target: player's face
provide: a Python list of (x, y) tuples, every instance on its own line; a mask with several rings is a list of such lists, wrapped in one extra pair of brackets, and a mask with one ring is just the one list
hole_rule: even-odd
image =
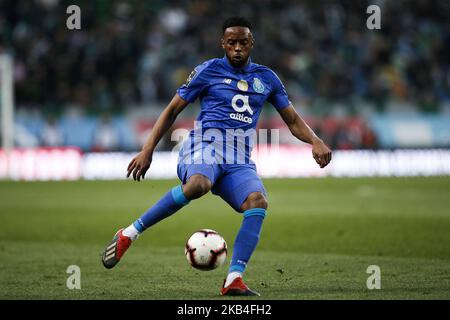
[(222, 47), (225, 51), (226, 55), (233, 66), (240, 67), (246, 64), (252, 48), (254, 43), (253, 37), (250, 31), (247, 27), (230, 27), (225, 30), (224, 35), (221, 41), (222, 43)]

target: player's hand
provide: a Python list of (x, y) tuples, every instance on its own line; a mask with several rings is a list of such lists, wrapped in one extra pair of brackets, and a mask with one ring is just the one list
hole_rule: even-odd
[(313, 157), (315, 160), (317, 164), (319, 164), (320, 168), (324, 168), (326, 166), (330, 163), (332, 157), (332, 153), (330, 149), (326, 146), (324, 142), (320, 140), (317, 140), (319, 141), (313, 143), (313, 147), (312, 151)]
[(140, 178), (144, 179), (146, 173), (150, 166), (152, 159), (152, 154), (144, 151), (141, 151), (139, 154), (132, 159), (128, 166), (127, 173), (127, 179), (132, 173), (134, 181), (140, 181)]

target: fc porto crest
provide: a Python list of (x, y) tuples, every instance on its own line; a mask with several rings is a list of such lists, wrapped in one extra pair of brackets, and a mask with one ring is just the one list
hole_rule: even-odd
[(253, 81), (253, 90), (258, 93), (263, 93), (265, 89), (264, 85), (263, 84), (258, 78), (254, 78)]

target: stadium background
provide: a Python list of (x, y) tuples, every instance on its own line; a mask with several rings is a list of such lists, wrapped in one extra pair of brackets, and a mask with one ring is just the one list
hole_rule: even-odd
[[(382, 1), (382, 30), (369, 30), (366, 26), (368, 1), (319, 2), (269, 1), (241, 3), (237, 1), (86, 1), (77, 2), (82, 10), (82, 29), (70, 31), (66, 27), (68, 1), (38, 0), (34, 1), (1, 1), (1, 34), (0, 51), (14, 54), (14, 74), (16, 110), (14, 139), (16, 147), (28, 148), (66, 146), (75, 147), (81, 152), (137, 151), (143, 143), (156, 119), (179, 85), (183, 83), (192, 69), (203, 61), (223, 54), (219, 45), (221, 21), (239, 8), (239, 13), (246, 16), (253, 22), (256, 42), (252, 60), (274, 68), (284, 82), (294, 106), (326, 142), (335, 150), (392, 150), (408, 148), (448, 148), (450, 144), (449, 46), (448, 5), (443, 1)], [(450, 174), (449, 153), (441, 150), (432, 154), (414, 153), (338, 153), (334, 167), (325, 171), (314, 170), (313, 162), (306, 162), (306, 170), (261, 169), (263, 176), (360, 175), (409, 175)], [(48, 170), (37, 168), (39, 162), (61, 162), (60, 156), (42, 150), (36, 154), (13, 153), (17, 168), (12, 165), (8, 168), (1, 153), (0, 176), (16, 179), (111, 178), (124, 177), (119, 170), (129, 155), (105, 158), (68, 155), (62, 161), (73, 165), (49, 176)], [(302, 144), (294, 139), (272, 107), (266, 106), (259, 127), (280, 130), (280, 141), (282, 145)], [(183, 113), (173, 128), (191, 128), (199, 107), (197, 102)], [(158, 147), (159, 152), (172, 150), (176, 143), (169, 133)], [(347, 167), (348, 159), (360, 164), (368, 157), (372, 166), (351, 170)], [(174, 177), (174, 169), (171, 173), (157, 165), (158, 177)], [(299, 152), (293, 159), (304, 162), (308, 155)], [(177, 160), (166, 155), (160, 161), (174, 164)], [(98, 171), (102, 169), (111, 173), (93, 175), (92, 171)], [(421, 160), (404, 162), (404, 157)], [(389, 168), (382, 167), (387, 156)], [(397, 163), (412, 166), (400, 168)]]
[[(122, 295), (114, 291), (118, 279), (112, 274), (104, 274), (91, 256), (93, 250), (99, 250), (120, 223), (127, 223), (151, 204), (175, 181), (149, 180), (142, 186), (123, 181), (23, 182), (32, 180), (124, 179), (127, 163), (143, 143), (157, 117), (193, 68), (204, 60), (224, 55), (219, 45), (222, 20), (231, 15), (243, 15), (253, 23), (256, 43), (251, 59), (274, 69), (283, 81), (295, 108), (334, 151), (333, 161), (326, 170), (317, 169), (307, 146), (294, 140), (271, 105), (264, 108), (259, 127), (279, 130), (281, 146), (278, 154), (261, 154), (257, 167), (264, 178), (290, 177), (295, 179), (266, 179), (274, 218), (266, 227), (280, 239), (263, 239), (255, 263), (267, 262), (275, 272), (257, 283), (269, 298), (448, 298), (450, 245), (448, 200), (446, 194), (450, 188), (450, 5), (445, 1), (156, 1), (80, 1), (46, 0), (21, 1), (3, 0), (0, 4), (0, 53), (9, 53), (14, 59), (14, 148), (10, 154), (0, 151), (0, 210), (4, 229), (0, 245), (3, 291), (0, 295), (5, 298), (106, 298), (206, 298), (201, 287), (176, 295), (176, 279), (193, 274), (179, 258), (176, 249), (192, 230), (209, 226), (219, 229), (231, 244), (238, 221), (218, 199), (208, 196), (137, 244), (142, 249), (130, 254), (133, 266), (119, 270), (119, 274), (141, 276), (140, 263), (152, 268), (148, 256), (160, 259), (153, 272), (164, 270), (172, 274), (172, 280), (151, 274), (166, 284), (155, 288), (134, 288)], [(169, 133), (160, 144), (149, 174), (150, 178), (175, 178), (176, 155), (170, 151), (176, 143)], [(371, 296), (365, 288), (365, 269), (375, 259), (391, 267), (392, 290)], [(85, 290), (85, 295), (64, 291), (64, 266), (79, 261), (88, 269), (90, 290)], [(200, 106), (196, 102), (180, 115), (173, 129), (190, 129)], [(75, 3), (81, 7), (81, 30), (68, 30), (66, 7)], [(375, 3), (381, 7), (381, 30), (368, 30), (366, 7)], [(336, 179), (335, 176), (420, 176), (404, 180), (399, 178)], [(297, 290), (296, 274), (307, 273), (300, 288), (311, 287), (310, 291)], [(214, 286), (218, 274), (201, 275)], [(94, 287), (103, 285), (106, 278), (113, 283), (103, 290)], [(296, 179), (310, 176), (332, 176), (325, 179)], [(50, 254), (52, 263), (41, 261), (44, 254)], [(404, 285), (410, 278), (423, 279), (410, 285)], [(155, 244), (155, 252), (141, 250)], [(322, 281), (324, 277), (333, 284), (331, 289)], [(355, 281), (355, 259), (360, 274)], [(280, 295), (279, 280), (287, 295)], [(256, 266), (254, 270), (264, 274), (265, 268)], [(85, 233), (82, 241), (77, 238), (78, 232)], [(43, 278), (36, 274), (47, 268)], [(36, 265), (27, 269), (25, 261)], [(341, 283), (331, 280), (340, 275)]]

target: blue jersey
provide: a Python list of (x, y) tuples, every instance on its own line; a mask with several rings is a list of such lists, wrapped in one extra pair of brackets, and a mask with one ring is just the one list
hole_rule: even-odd
[[(245, 162), (248, 162), (254, 137), (249, 137), (255, 132), (258, 119), (263, 106), (266, 101), (272, 104), (276, 109), (280, 110), (290, 105), (287, 93), (279, 78), (270, 68), (249, 61), (243, 68), (237, 68), (231, 65), (227, 58), (223, 57), (209, 60), (196, 67), (187, 80), (177, 91), (180, 97), (189, 102), (193, 102), (198, 98), (200, 99), (201, 111), (196, 120), (196, 125), (189, 137), (197, 138), (195, 143), (192, 139), (183, 146), (184, 152), (190, 146), (189, 150), (202, 149), (212, 141), (221, 142), (224, 147), (220, 150), (216, 147), (215, 153), (224, 159), (225, 146), (230, 146), (234, 153), (244, 153)], [(234, 130), (233, 135), (237, 132), (245, 137), (241, 144), (226, 139), (227, 133)], [(210, 134), (205, 134), (208, 129), (212, 129)]]

